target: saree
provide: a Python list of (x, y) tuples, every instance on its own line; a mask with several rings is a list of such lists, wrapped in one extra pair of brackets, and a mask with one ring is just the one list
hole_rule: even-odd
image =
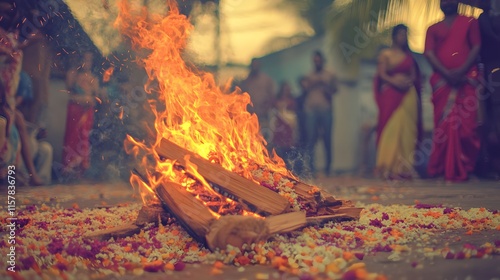
[(83, 172), (87, 170), (90, 166), (90, 142), (89, 137), (93, 124), (94, 111), (93, 106), (83, 106), (71, 100), (68, 104), (66, 124), (63, 152), (63, 162), (66, 171), (76, 173), (75, 175), (83, 175)]
[[(430, 78), (430, 83), (433, 89), (432, 100), (434, 107), (434, 122), (433, 143), (429, 160), (428, 171), (429, 175), (434, 177), (444, 175), (446, 181), (463, 181), (467, 179), (469, 173), (473, 171), (480, 149), (480, 139), (477, 130), (478, 101), (477, 94), (477, 89), (479, 85), (477, 67), (473, 66), (468, 72), (465, 79), (461, 85), (452, 88), (440, 74), (435, 71)], [(458, 16), (449, 30), (443, 40), (434, 46), (430, 44), (435, 50), (436, 56), (446, 68), (451, 69), (458, 67), (466, 61), (472, 44), (480, 42), (478, 37), (471, 38), (471, 34), (479, 33), (477, 21), (471, 18), (463, 16)], [(440, 32), (436, 25), (435, 32)], [(441, 25), (441, 29), (446, 28)], [(426, 50), (428, 45), (426, 41)]]
[(382, 82), (378, 75), (375, 78), (374, 84), (375, 100), (379, 110), (377, 130), (377, 147), (376, 172), (386, 178), (410, 178), (415, 175), (414, 164), (414, 156), (422, 130), (420, 96), (420, 77), (417, 64), (409, 52), (404, 60), (391, 71), (390, 75), (401, 74), (409, 74), (414, 66), (417, 70), (417, 78), (413, 86), (406, 92), (401, 92), (393, 86)]

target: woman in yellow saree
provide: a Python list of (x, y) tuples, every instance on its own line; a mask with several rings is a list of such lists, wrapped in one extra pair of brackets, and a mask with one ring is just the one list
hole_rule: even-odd
[(378, 69), (374, 84), (375, 98), (379, 111), (377, 131), (377, 154), (375, 176), (387, 179), (408, 179), (414, 177), (416, 173), (413, 167), (415, 151), (421, 130), (420, 82), (418, 67), (412, 56), (407, 43), (407, 27), (403, 25), (398, 25), (393, 28), (392, 37), (393, 43), (391, 47), (381, 51), (378, 60)]

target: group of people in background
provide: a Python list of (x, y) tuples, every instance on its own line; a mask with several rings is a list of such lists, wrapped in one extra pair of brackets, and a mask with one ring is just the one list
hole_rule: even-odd
[[(51, 184), (55, 175), (59, 181), (72, 181), (84, 179), (95, 179), (107, 172), (107, 164), (97, 164), (111, 158), (116, 161), (123, 150), (123, 141), (125, 137), (123, 122), (123, 110), (110, 110), (111, 106), (122, 106), (122, 99), (130, 97), (125, 89), (129, 83), (119, 72), (106, 81), (99, 78), (95, 67), (96, 56), (92, 51), (73, 52), (64, 66), (65, 76), (65, 88), (68, 95), (67, 116), (56, 116), (66, 120), (62, 151), (62, 160), (54, 159), (53, 147), (48, 142), (47, 124), (48, 96), (46, 96), (51, 69), (50, 57), (43, 54), (43, 50), (47, 51), (51, 47), (44, 45), (47, 34), (42, 33), (42, 28), (32, 30), (27, 35), (25, 25), (28, 19), (37, 18), (48, 20), (36, 8), (22, 1), (0, 1), (0, 182), (6, 178), (9, 170), (15, 169), (16, 186), (29, 185), (35, 186)], [(100, 148), (98, 157), (90, 148)], [(92, 160), (95, 167), (91, 170)]]
[[(498, 50), (500, 46), (500, 1), (494, 0), (478, 19), (458, 14), (459, 0), (441, 0), (440, 6), (445, 16), (443, 20), (429, 27), (427, 31), (424, 54), (433, 71), (429, 81), (432, 89), (434, 125), (431, 139), (424, 139), (423, 114), (421, 101), (424, 82), (419, 67), (408, 45), (408, 27), (401, 24), (394, 27), (392, 34), (392, 45), (379, 53), (377, 73), (374, 80), (374, 98), (379, 111), (376, 133), (377, 154), (374, 173), (376, 177), (388, 179), (408, 179), (418, 177), (443, 177), (448, 181), (465, 181), (474, 172), (480, 176), (499, 179), (500, 173), (500, 73), (500, 56)], [(292, 170), (300, 174), (306, 169), (314, 176), (317, 172), (315, 165), (315, 147), (319, 138), (323, 139), (325, 155), (325, 175), (331, 172), (332, 154), (333, 105), (332, 97), (337, 90), (336, 77), (324, 68), (325, 59), (320, 51), (313, 53), (313, 71), (298, 81), (302, 92), (295, 98), (288, 82), (283, 82), (275, 95), (271, 78), (260, 72), (258, 60), (253, 60), (249, 76), (241, 85), (242, 90), (250, 94), (253, 106), (248, 109), (257, 114), (264, 135), (270, 142), (269, 149), (275, 149)]]
[(258, 118), (263, 136), (269, 141), (268, 149), (275, 150), (278, 155), (284, 159), (289, 169), (300, 175), (315, 176), (318, 172), (315, 163), (315, 149), (317, 142), (321, 139), (324, 145), (325, 157), (325, 163), (323, 172), (326, 176), (330, 175), (332, 162), (333, 96), (337, 91), (337, 80), (333, 73), (325, 68), (325, 57), (321, 51), (315, 51), (312, 56), (313, 70), (307, 75), (301, 77), (298, 82), (301, 92), (297, 97), (292, 94), (292, 88), (288, 81), (282, 81), (276, 94), (274, 90), (274, 81), (268, 76), (260, 71), (260, 64), (258, 59), (252, 59), (249, 76), (241, 84), (241, 89), (250, 95), (252, 103), (248, 110), (256, 114)]
[[(433, 70), (430, 80), (434, 110), (434, 127), (432, 141), (426, 144), (422, 137), (422, 129), (420, 96), (422, 83), (418, 65), (413, 58), (407, 42), (407, 27), (403, 25), (394, 26), (392, 35), (393, 43), (391, 47), (381, 52), (378, 59), (378, 70), (374, 81), (375, 99), (379, 109), (377, 132), (377, 148), (376, 175), (385, 178), (404, 178), (416, 176), (415, 165), (428, 162), (426, 175), (430, 177), (443, 177), (448, 181), (465, 181), (476, 168), (479, 174), (500, 175), (499, 155), (500, 145), (500, 105), (499, 101), (500, 91), (497, 71), (500, 66), (500, 2), (493, 0), (490, 10), (485, 10), (479, 20), (458, 14), (458, 0), (441, 0), (440, 6), (445, 16), (443, 20), (429, 27), (427, 32), (424, 54)], [(480, 158), (482, 149), (484, 158)]]
[(39, 41), (38, 33), (34, 33), (28, 38), (19, 33), (19, 28), (24, 16), (14, 2), (2, 1), (0, 5), (0, 174), (0, 178), (4, 178), (8, 169), (13, 170), (16, 174), (17, 184), (41, 185), (51, 182), (52, 166), (52, 147), (44, 139), (46, 135), (43, 128), (39, 126), (40, 122), (25, 119), (23, 112), (29, 104), (35, 97), (31, 78), (27, 73), (22, 71), (24, 50)]

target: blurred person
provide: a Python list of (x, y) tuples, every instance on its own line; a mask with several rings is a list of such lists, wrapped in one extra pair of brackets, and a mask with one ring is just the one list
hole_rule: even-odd
[[(29, 144), (31, 157), (34, 167), (44, 184), (50, 184), (52, 180), (52, 172), (53, 150), (52, 146), (46, 141), (40, 139), (46, 137), (45, 132), (42, 132), (40, 127), (24, 119), (24, 124), (26, 131), (26, 136), (28, 139), (27, 143)], [(33, 94), (34, 96), (31, 80), (28, 74), (23, 71), (21, 73), (21, 77), (16, 96), (16, 107), (19, 108), (24, 106), (26, 102), (33, 100)], [(28, 167), (26, 163), (24, 167)]]
[(307, 150), (309, 161), (309, 167), (313, 177), (316, 171), (314, 149), (321, 133), (325, 151), (326, 162), (325, 167), (325, 175), (329, 177), (332, 160), (332, 142), (333, 120), (333, 108), (332, 99), (337, 90), (336, 78), (333, 73), (325, 69), (324, 65), (325, 61), (323, 54), (319, 51), (314, 51), (313, 56), (314, 70), (307, 77), (307, 93), (304, 102), (304, 110), (307, 133)]
[(19, 18), (19, 12), (15, 5), (14, 1), (1, 1), (0, 4), (0, 77), (4, 90), (6, 101), (6, 105), (9, 106), (10, 110), (15, 111), (15, 98), (20, 78), (23, 55), (22, 47), (18, 41), (18, 31), (16, 28), (17, 22)]
[(296, 105), (294, 97), (293, 98), (290, 85), (286, 82), (282, 82), (279, 90), (270, 112), (271, 123), (270, 127), (273, 132), (271, 143), (273, 147), (281, 158), (283, 158), (289, 170), (293, 170), (293, 154), (297, 141), (297, 126)]
[[(241, 88), (243, 92), (247, 92), (250, 96), (252, 104), (253, 105), (248, 107), (248, 111), (257, 115), (261, 129), (266, 128), (269, 124), (269, 111), (271, 107), (272, 101), (274, 98), (274, 82), (271, 77), (262, 72), (260, 68), (260, 61), (255, 58), (251, 60), (249, 76), (241, 82)], [(262, 135), (267, 139), (268, 139), (270, 135)], [(264, 132), (268, 130), (263, 130)]]
[(2, 180), (6, 179), (9, 166), (16, 165), (18, 161), (20, 151), (19, 136), (14, 124), (14, 113), (7, 103), (5, 88), (3, 83), (0, 79), (0, 179)]
[(429, 27), (427, 31), (425, 47), (425, 55), (434, 70), (430, 80), (433, 91), (432, 100), (434, 107), (434, 121), (433, 144), (428, 167), (428, 172), (431, 177), (443, 176), (448, 181), (465, 181), (473, 170), (477, 160), (480, 147), (480, 141), (477, 129), (478, 100), (476, 95), (479, 73), (476, 65), (481, 44), (478, 21), (476, 19), (458, 14), (458, 0), (441, 0), (440, 6), (445, 16), (443, 20)]
[[(20, 13), (15, 1), (7, 1), (0, 1), (0, 74), (2, 114), (2, 128), (5, 124), (5, 137), (2, 132), (3, 142), (1, 156), (4, 164), (17, 166), (20, 162), (21, 157), (26, 163), (29, 175), (29, 183), (33, 185), (41, 185), (42, 181), (38, 175), (31, 160), (31, 155), (27, 133), (23, 116), (16, 108), (16, 95), (21, 77), (21, 69), (23, 57), (23, 53), (22, 49), (28, 42), (21, 44), (18, 41), (19, 37), (17, 28), (20, 18)], [(22, 174), (19, 173), (19, 182), (22, 183)]]
[[(22, 160), (17, 162), (17, 164), (22, 164), (29, 177), (28, 184), (35, 186), (43, 185), (46, 183), (51, 183), (48, 181), (44, 182), (44, 179), (40, 178), (39, 171), (35, 165), (35, 156), (37, 156), (34, 152), (32, 148), (32, 139), (37, 140), (30, 137), (27, 125), (23, 115), (20, 111), (16, 110), (14, 114), (15, 114), (15, 127), (17, 130), (19, 136), (20, 148), (20, 152)], [(39, 160), (42, 164), (39, 169), (47, 176), (51, 176), (51, 158), (48, 154), (45, 158)], [(52, 151), (50, 148), (50, 154)], [(19, 176), (19, 171), (17, 173)], [(48, 177), (47, 180), (51, 177)]]
[(65, 167), (65, 172), (67, 176), (75, 176), (71, 179), (80, 179), (90, 167), (90, 146), (89, 135), (93, 126), (95, 98), (99, 93), (99, 82), (96, 76), (92, 72), (94, 54), (90, 52), (84, 52), (81, 63), (77, 68), (69, 70), (66, 76), (66, 86), (70, 96), (67, 109), (66, 127), (64, 139), (63, 156), (63, 163)]
[(17, 10), (12, 1), (1, 1), (0, 4), (0, 95), (0, 179), (5, 179), (7, 175), (8, 166), (14, 165), (18, 162), (20, 150), (19, 138), (17, 130), (14, 125), (15, 117), (14, 111), (15, 109), (15, 92), (19, 79), (16, 79), (20, 71), (20, 62), (22, 58), (22, 52), (18, 49), (17, 36), (14, 25), (17, 14)]
[(415, 173), (413, 166), (414, 162), (413, 158), (415, 151), (417, 140), (421, 131), (420, 98), (420, 83), (418, 67), (412, 55), (408, 45), (408, 27), (401, 24), (395, 26), (392, 31), (392, 46), (381, 51), (378, 57), (378, 67), (374, 82), (375, 100), (379, 110), (377, 130), (377, 153), (375, 171), (375, 176), (387, 179), (402, 179), (414, 177)]
[(500, 67), (500, 52), (497, 50), (500, 46), (500, 0), (491, 0), (490, 4), (478, 18), (482, 41), (480, 54), (482, 66), (486, 83), (486, 97), (482, 104), (484, 109), (485, 116), (482, 131), (482, 152), (477, 168), (477, 175), (489, 179), (500, 179), (500, 73), (498, 70)]
[[(51, 34), (47, 28), (50, 24), (53, 11), (46, 11), (43, 1), (27, 1), (22, 4), (23, 15), (24, 19), (20, 27), (22, 30), (29, 31), (26, 40), (30, 41), (24, 49), (24, 56), (22, 68), (31, 78), (33, 86), (33, 99), (25, 104), (21, 110), (25, 116), (26, 120), (40, 127), (40, 133), (44, 134), (47, 126), (50, 78), (52, 61), (52, 52), (50, 47), (49, 38), (59, 36), (59, 34)], [(36, 27), (32, 22), (37, 22)]]
[[(39, 176), (37, 171), (32, 161), (32, 155), (30, 147), (28, 134), (24, 118), (20, 112), (16, 110), (12, 110), (7, 102), (8, 101), (5, 88), (1, 82), (0, 91), (0, 178), (5, 178), (8, 166), (14, 166), (16, 173), (16, 180), (19, 185), (26, 185), (28, 184), (36, 186), (42, 185), (43, 181)], [(22, 168), (20, 165), (22, 162), (23, 159), (25, 168), (28, 174), (24, 173)]]

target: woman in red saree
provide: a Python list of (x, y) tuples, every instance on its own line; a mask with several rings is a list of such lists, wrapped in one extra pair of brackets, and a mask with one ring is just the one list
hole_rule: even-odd
[(66, 85), (70, 95), (70, 99), (68, 103), (65, 135), (64, 139), (63, 156), (63, 162), (67, 175), (73, 176), (77, 178), (81, 177), (86, 170), (90, 167), (90, 146), (89, 135), (93, 126), (94, 106), (96, 96), (99, 90), (98, 78), (92, 74), (93, 54), (88, 52), (83, 55), (83, 63), (78, 69), (69, 71), (66, 78)]
[(394, 27), (392, 35), (393, 43), (391, 47), (380, 52), (378, 69), (374, 84), (375, 98), (379, 111), (377, 131), (377, 155), (375, 175), (387, 179), (408, 179), (416, 175), (413, 167), (416, 144), (421, 132), (420, 109), (420, 83), (418, 67), (410, 52), (407, 41), (407, 27), (403, 25), (398, 25)]
[(480, 140), (477, 129), (478, 99), (477, 93), (479, 73), (476, 64), (481, 44), (478, 22), (474, 18), (458, 15), (458, 0), (441, 0), (441, 8), (445, 15), (444, 20), (433, 25), (427, 30), (425, 54), (433, 68), (434, 72), (430, 79), (433, 91), (432, 100), (434, 107), (434, 126), (433, 145), (429, 161), (428, 170), (429, 175), (434, 177), (443, 175), (446, 181), (464, 181), (473, 170), (478, 157), (480, 146)]

